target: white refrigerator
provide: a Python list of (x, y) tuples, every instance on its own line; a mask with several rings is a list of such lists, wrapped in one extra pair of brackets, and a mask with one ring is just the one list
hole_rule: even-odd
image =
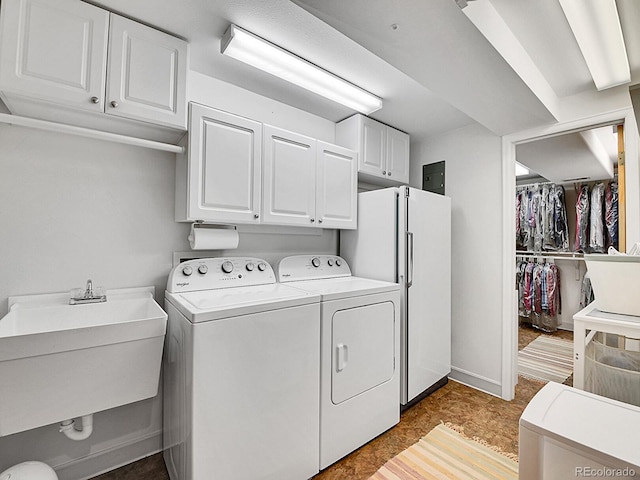
[(356, 276), (401, 283), (401, 296), (400, 352), (401, 404), (406, 405), (444, 384), (451, 370), (451, 203), (448, 197), (408, 187), (398, 187), (358, 193), (358, 225), (355, 231), (340, 231), (340, 253), (347, 261)]

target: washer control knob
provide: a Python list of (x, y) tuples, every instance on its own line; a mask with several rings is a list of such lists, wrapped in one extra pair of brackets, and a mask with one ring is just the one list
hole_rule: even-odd
[(191, 266), (187, 265), (188, 266), (183, 267), (182, 272), (185, 276), (189, 276), (193, 273), (193, 269)]
[(327, 263), (328, 263), (329, 266), (333, 266), (334, 264), (334, 260), (332, 259), (328, 259)]
[(263, 271), (265, 271), (267, 266), (266, 265), (264, 262), (260, 262), (258, 265), (258, 270), (262, 272)]
[(314, 257), (311, 262), (314, 267), (319, 267), (321, 263), (319, 258), (318, 257)]
[(246, 270), (249, 271), (253, 271), (255, 266), (252, 262), (246, 264)]
[(203, 264), (198, 267), (198, 272), (201, 274), (206, 274), (208, 272), (208, 268), (207, 265)]
[(336, 266), (340, 267), (342, 264), (342, 260), (340, 259), (336, 259), (335, 262)]
[(228, 261), (224, 261), (221, 266), (222, 271), (227, 274), (232, 272), (233, 270), (233, 266), (232, 262)]

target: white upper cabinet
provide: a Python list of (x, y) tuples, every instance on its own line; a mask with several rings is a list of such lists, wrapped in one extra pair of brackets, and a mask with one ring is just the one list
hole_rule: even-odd
[(386, 166), (388, 178), (394, 179), (404, 183), (409, 183), (409, 148), (410, 144), (409, 135), (393, 128), (387, 126), (387, 145)]
[[(386, 169), (386, 145), (387, 141), (386, 132), (386, 126), (367, 117), (361, 116), (361, 141), (359, 142), (362, 153), (360, 158), (359, 171), (373, 175), (380, 175), (380, 172)], [(357, 146), (354, 144), (352, 148)]]
[(362, 180), (373, 183), (385, 185), (405, 184), (409, 182), (409, 135), (405, 133), (360, 114), (357, 114), (344, 120), (336, 125), (336, 140), (338, 144), (355, 150), (359, 154), (358, 171)]
[(201, 220), (214, 223), (228, 223), (257, 224), (260, 220), (262, 124), (258, 122), (192, 103), (190, 107), (190, 126), (187, 153), (177, 157), (176, 184), (176, 221), (190, 221)]
[[(0, 24), (0, 89), (3, 99), (12, 112), (54, 120), (63, 119), (86, 127), (88, 119), (79, 112), (97, 112), (182, 130), (186, 129), (186, 78), (188, 46), (184, 41), (78, 0), (3, 0)], [(63, 112), (78, 112), (75, 119)]]
[(357, 218), (357, 154), (352, 150), (323, 142), (318, 140), (317, 144), (316, 171), (316, 213), (318, 225), (324, 228), (355, 229)]
[(263, 223), (286, 225), (314, 225), (316, 221), (315, 215), (316, 203), (316, 140), (312, 138), (267, 125), (264, 127), (263, 218)]
[(263, 218), (264, 223), (288, 225), (313, 226), (323, 228), (356, 229), (357, 199), (357, 154), (351, 150), (271, 126), (264, 125)]
[(357, 155), (354, 151), (292, 132), (198, 104), (190, 103), (189, 130), (186, 153), (177, 156), (176, 171), (176, 220), (229, 224), (261, 224), (343, 229), (355, 229), (357, 208)]
[(72, 0), (2, 0), (0, 51), (1, 55), (0, 74), (0, 86), (3, 91), (8, 91), (86, 110), (99, 112), (103, 111), (109, 22), (109, 13), (92, 5)]
[(181, 40), (128, 19), (112, 14), (110, 28), (108, 80), (105, 111), (110, 114), (140, 120), (184, 128), (186, 116), (186, 96), (187, 44)]

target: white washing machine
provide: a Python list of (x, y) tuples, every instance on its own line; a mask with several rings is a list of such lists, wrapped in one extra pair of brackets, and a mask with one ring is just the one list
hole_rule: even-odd
[(177, 266), (169, 276), (165, 300), (168, 315), (164, 370), (164, 457), (171, 480), (305, 480), (318, 473), (319, 429), (319, 296), (276, 283), (274, 271), (267, 262), (254, 258), (210, 258), (187, 261)]
[(398, 284), (353, 277), (345, 260), (338, 256), (312, 255), (286, 257), (278, 264), (278, 279), (287, 285), (321, 297), (321, 311), (320, 456), (320, 470), (325, 468), (398, 423), (400, 414), (399, 357), (399, 323), (400, 293)]

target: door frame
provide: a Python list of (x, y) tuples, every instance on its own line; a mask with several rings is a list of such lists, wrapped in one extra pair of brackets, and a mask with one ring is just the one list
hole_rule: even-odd
[[(637, 215), (640, 208), (640, 175), (638, 167), (638, 134), (633, 108), (629, 107), (576, 120), (524, 131), (502, 137), (502, 186), (503, 200), (502, 211), (503, 215), (502, 266), (502, 389), (501, 397), (506, 401), (514, 398), (517, 373), (518, 329), (515, 321), (517, 310), (517, 295), (514, 287), (516, 278), (515, 243), (515, 173), (516, 145), (564, 134), (621, 122), (625, 127), (625, 145), (627, 173), (627, 219)], [(627, 237), (631, 239), (627, 244), (640, 240), (640, 221), (627, 222)], [(632, 177), (636, 182), (628, 182)]]

